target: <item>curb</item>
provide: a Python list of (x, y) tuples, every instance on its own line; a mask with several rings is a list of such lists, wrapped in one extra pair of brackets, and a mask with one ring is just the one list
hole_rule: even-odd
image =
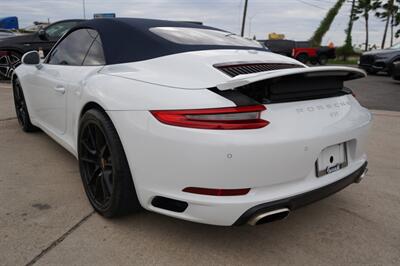
[(400, 119), (400, 112), (394, 111), (377, 110), (370, 110), (371, 113), (375, 116), (382, 116), (399, 117)]

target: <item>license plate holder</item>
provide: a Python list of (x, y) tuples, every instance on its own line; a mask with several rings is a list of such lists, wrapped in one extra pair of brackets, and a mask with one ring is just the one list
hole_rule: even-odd
[(316, 176), (321, 177), (326, 175), (337, 171), (347, 166), (348, 164), (347, 151), (347, 147), (346, 143), (341, 143), (335, 145), (329, 146), (322, 150), (316, 162)]

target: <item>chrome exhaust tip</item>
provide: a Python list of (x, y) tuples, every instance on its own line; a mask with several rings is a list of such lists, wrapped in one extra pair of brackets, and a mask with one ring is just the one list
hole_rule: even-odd
[(359, 183), (364, 179), (367, 174), (368, 170), (368, 168), (365, 168), (361, 175), (355, 180), (355, 183)]
[(254, 215), (253, 217), (248, 220), (247, 224), (254, 226), (257, 225), (273, 222), (278, 220), (282, 220), (288, 217), (290, 210), (287, 208), (283, 208), (279, 209)]

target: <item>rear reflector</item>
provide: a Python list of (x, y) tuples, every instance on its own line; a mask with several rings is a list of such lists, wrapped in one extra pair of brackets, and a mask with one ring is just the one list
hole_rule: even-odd
[(206, 188), (192, 187), (188, 187), (182, 190), (189, 193), (205, 195), (220, 196), (235, 196), (246, 195), (250, 190), (250, 188), (238, 189), (216, 189)]
[(206, 129), (232, 130), (241, 129), (255, 129), (267, 126), (269, 122), (260, 118), (262, 111), (266, 110), (265, 106), (261, 105), (256, 105), (252, 106), (235, 107), (221, 108), (188, 110), (177, 110), (155, 111), (151, 111), (157, 120), (165, 124), (176, 126), (193, 128)]

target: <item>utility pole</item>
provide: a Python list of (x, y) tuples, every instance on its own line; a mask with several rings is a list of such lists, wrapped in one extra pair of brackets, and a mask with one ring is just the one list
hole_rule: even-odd
[(86, 15), (85, 4), (85, 0), (83, 0), (83, 18), (86, 19)]
[(245, 24), (247, 11), (248, 0), (245, 0), (244, 10), (243, 15), (242, 21), (241, 34), (242, 38), (244, 35)]

